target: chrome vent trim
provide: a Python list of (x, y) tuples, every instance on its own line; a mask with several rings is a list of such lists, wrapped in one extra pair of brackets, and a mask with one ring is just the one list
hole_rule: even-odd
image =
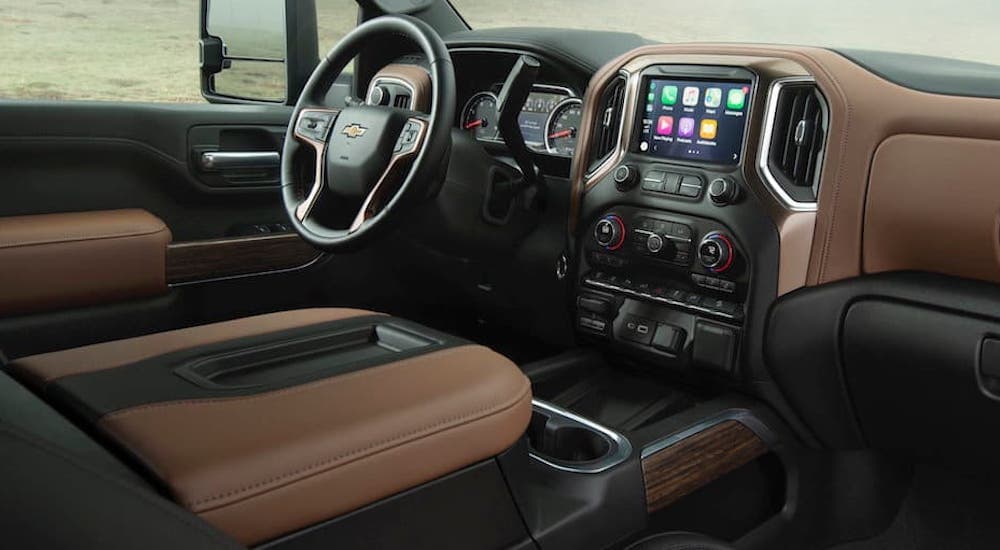
[(625, 103), (628, 81), (628, 73), (621, 72), (608, 85), (600, 97), (601, 107), (598, 112), (598, 119), (593, 122), (596, 129), (592, 142), (591, 154), (586, 175), (588, 178), (599, 171), (622, 145)]
[[(829, 108), (813, 77), (803, 76), (777, 79), (771, 84), (768, 94), (762, 138), (757, 163), (758, 172), (774, 196), (787, 208), (794, 211), (816, 211), (823, 163), (829, 135)], [(800, 121), (790, 120), (786, 128), (776, 130), (783, 133), (776, 135), (775, 125), (779, 115), (778, 109), (784, 92), (789, 88), (804, 85), (811, 86), (818, 101), (820, 128), (807, 128), (811, 121), (800, 124)], [(777, 152), (773, 143), (776, 137), (781, 137), (785, 145), (782, 150), (783, 164), (789, 160), (788, 140), (794, 140), (797, 147), (809, 146), (808, 157), (791, 159), (794, 166), (791, 178), (785, 173), (775, 174), (771, 162), (772, 153)], [(782, 182), (797, 179), (795, 175), (801, 165), (806, 174), (811, 174), (812, 201), (797, 199), (791, 195)], [(810, 143), (802, 143), (807, 137)]]

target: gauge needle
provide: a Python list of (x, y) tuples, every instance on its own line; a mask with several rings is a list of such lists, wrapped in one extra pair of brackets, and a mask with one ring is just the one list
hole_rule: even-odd
[(479, 120), (472, 121), (465, 124), (464, 129), (469, 130), (474, 129), (485, 125), (485, 119), (477, 119)]
[(565, 137), (569, 137), (573, 135), (573, 129), (564, 130), (550, 134), (548, 137), (551, 139), (557, 139)]

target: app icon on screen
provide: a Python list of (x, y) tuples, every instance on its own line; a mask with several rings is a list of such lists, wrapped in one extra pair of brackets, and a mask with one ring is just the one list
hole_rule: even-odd
[(720, 106), (722, 97), (722, 92), (721, 88), (708, 88), (705, 92), (705, 96), (704, 103), (705, 107), (710, 108), (716, 108)]
[(744, 109), (746, 92), (742, 89), (730, 89), (727, 98), (727, 109), (734, 110), (739, 110)]
[(692, 137), (694, 134), (695, 121), (694, 118), (685, 117), (680, 119), (679, 124), (678, 135), (681, 137)]
[(718, 124), (716, 120), (712, 119), (703, 119), (701, 122), (699, 135), (703, 139), (710, 140), (715, 139), (717, 134)]
[(673, 132), (674, 117), (670, 116), (660, 116), (658, 120), (657, 127), (657, 135), (671, 135)]
[(669, 85), (663, 87), (661, 94), (661, 103), (668, 106), (676, 104), (677, 100), (678, 90), (678, 86)]
[(697, 87), (690, 86), (684, 88), (683, 97), (683, 105), (688, 106), (693, 106), (697, 105), (699, 98), (699, 88)]

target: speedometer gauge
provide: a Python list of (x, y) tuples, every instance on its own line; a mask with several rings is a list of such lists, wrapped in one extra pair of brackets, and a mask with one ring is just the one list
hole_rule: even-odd
[(497, 98), (492, 92), (482, 92), (476, 94), (469, 99), (462, 111), (462, 128), (473, 134), (475, 138), (482, 140), (499, 140), (497, 105)]
[(582, 100), (575, 98), (569, 98), (555, 106), (548, 119), (545, 131), (546, 138), (545, 143), (547, 151), (551, 154), (566, 156), (573, 156), (576, 148), (578, 131), (582, 121)]

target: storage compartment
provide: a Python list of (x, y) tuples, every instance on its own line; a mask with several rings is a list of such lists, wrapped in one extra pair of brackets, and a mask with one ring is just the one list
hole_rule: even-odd
[(631, 445), (623, 436), (583, 418), (549, 404), (535, 400), (533, 413), (527, 434), (531, 455), (538, 460), (555, 467), (585, 473), (594, 473), (606, 470), (624, 461), (631, 453)]
[(221, 388), (245, 388), (265, 385), (280, 381), (308, 376), (330, 369), (331, 365), (344, 365), (373, 360), (391, 361), (393, 355), (430, 346), (438, 342), (394, 324), (371, 324), (330, 333), (323, 333), (261, 346), (212, 355), (184, 365), (177, 369), (178, 374), (202, 386)]
[(992, 467), (1000, 457), (1000, 445), (993, 435), (1000, 431), (1000, 405), (996, 395), (990, 396), (991, 369), (996, 366), (991, 357), (991, 341), (1000, 335), (1000, 322), (984, 318), (919, 305), (886, 300), (867, 299), (848, 307), (843, 326), (843, 357), (846, 379), (864, 435), (869, 445), (939, 462), (948, 462), (961, 467)]

